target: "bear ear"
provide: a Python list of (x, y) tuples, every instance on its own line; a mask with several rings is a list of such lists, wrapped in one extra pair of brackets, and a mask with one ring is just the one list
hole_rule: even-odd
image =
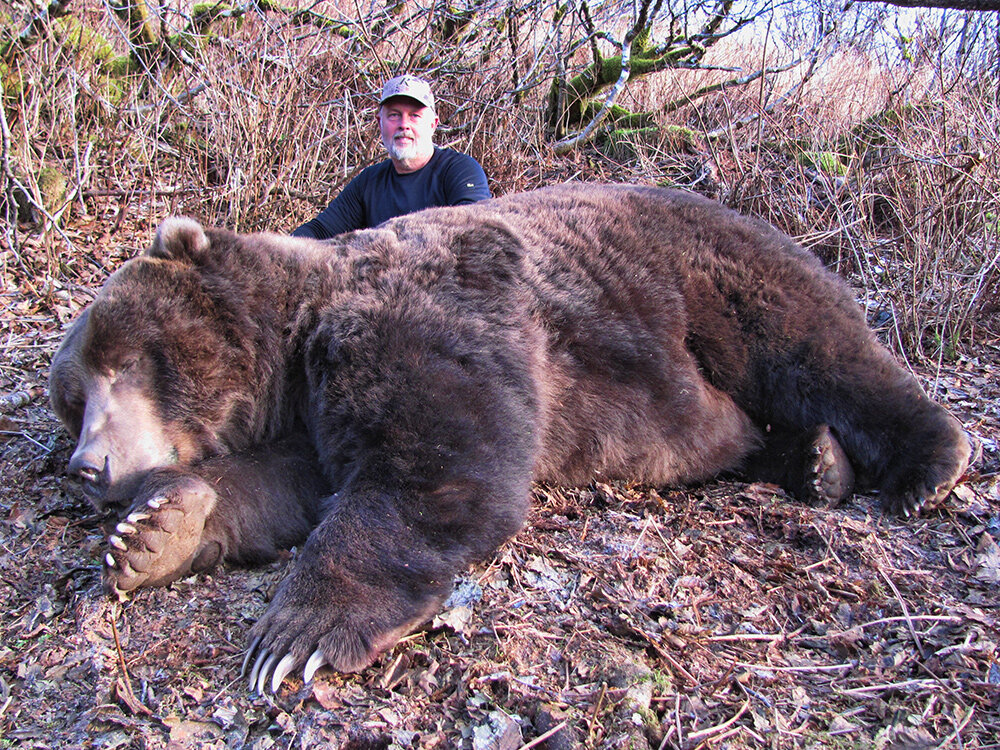
[(201, 225), (192, 219), (181, 217), (169, 217), (160, 224), (153, 242), (146, 254), (151, 257), (175, 260), (196, 262), (201, 259), (210, 246), (209, 240)]

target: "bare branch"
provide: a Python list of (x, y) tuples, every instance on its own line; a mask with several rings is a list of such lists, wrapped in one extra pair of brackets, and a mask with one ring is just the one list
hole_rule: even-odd
[(661, 107), (660, 112), (668, 113), (707, 95), (722, 90), (744, 86), (766, 75), (774, 75), (792, 69), (803, 62), (803, 58), (798, 58), (788, 64), (773, 68), (762, 69), (742, 77), (733, 78), (703, 87), (671, 102)]
[[(821, 62), (818, 53), (814, 54), (810, 62), (809, 67), (798, 82), (793, 85), (780, 96), (763, 107), (761, 111), (753, 114), (704, 134), (708, 140), (714, 140), (730, 132), (735, 129), (740, 128), (757, 121), (764, 115), (770, 112), (799, 92), (816, 73), (835, 53), (835, 49), (828, 52)], [(824, 38), (834, 33), (834, 28), (829, 28), (824, 35)]]
[(856, 0), (860, 2), (883, 2), (900, 7), (913, 8), (937, 8), (956, 9), (976, 11), (995, 11), (1000, 10), (1000, 0)]
[(20, 33), (7, 41), (0, 43), (0, 59), (9, 60), (20, 50), (29, 46), (52, 19), (66, 15), (68, 6), (73, 0), (50, 0), (50, 2), (30, 19)]

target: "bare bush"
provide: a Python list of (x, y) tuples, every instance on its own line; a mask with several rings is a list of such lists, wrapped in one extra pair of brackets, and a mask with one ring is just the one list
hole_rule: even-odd
[[(453, 4), (315, 2), (295, 7), (270, 3), (196, 5), (185, 0), (159, 5), (144, 17), (123, 0), (53, 3), (45, 16), (29, 4), (15, 5), (1, 32), (5, 135), (3, 144), (4, 276), (9, 285), (46, 279), (88, 281), (88, 273), (105, 272), (124, 249), (106, 239), (124, 225), (140, 236), (170, 212), (241, 230), (287, 230), (315, 213), (355, 172), (382, 157), (374, 126), (375, 94), (384, 78), (406, 69), (432, 78), (440, 97), (441, 143), (470, 152), (483, 163), (497, 195), (567, 179), (596, 179), (680, 185), (708, 193), (797, 235), (845, 273), (853, 273), (897, 349), (919, 355), (949, 355), (997, 324), (989, 296), (997, 288), (997, 89), (986, 74), (996, 68), (996, 18), (944, 11), (916, 17), (906, 28), (882, 5), (833, 14), (818, 1), (798, 14), (783, 16), (768, 4), (730, 5), (722, 17), (706, 6), (648, 5), (647, 25), (637, 30), (630, 6), (475, 0)], [(633, 38), (648, 31), (644, 51), (684, 43), (693, 51), (681, 67), (627, 79), (614, 94), (616, 116), (593, 130), (593, 142), (559, 157), (553, 151), (552, 91), (614, 59), (629, 28)], [(49, 195), (41, 177), (48, 168), (63, 176), (65, 187)], [(761, 34), (737, 35), (752, 19)], [(715, 37), (703, 36), (713, 18), (718, 21)], [(91, 250), (97, 227), (103, 253)]]

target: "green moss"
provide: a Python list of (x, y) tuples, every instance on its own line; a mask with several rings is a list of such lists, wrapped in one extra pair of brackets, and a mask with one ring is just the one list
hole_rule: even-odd
[(189, 52), (193, 52), (200, 48), (208, 39), (208, 35), (189, 31), (182, 31), (175, 34), (169, 35), (166, 39), (168, 45)]
[(622, 161), (635, 159), (643, 148), (654, 142), (658, 139), (659, 131), (656, 126), (641, 128), (615, 128), (605, 131), (599, 136), (598, 145), (601, 151), (611, 158)]
[(108, 75), (117, 78), (125, 78), (133, 74), (141, 72), (141, 67), (136, 60), (129, 55), (115, 56), (105, 64), (104, 68)]
[[(614, 158), (634, 158), (643, 147), (647, 146), (665, 150), (672, 153), (698, 153), (698, 135), (691, 129), (679, 126), (667, 126), (663, 128), (650, 124), (653, 116), (648, 113), (629, 113), (627, 117), (616, 119), (613, 114), (608, 120), (620, 126), (610, 128), (601, 135), (598, 142), (603, 152)], [(638, 126), (630, 126), (633, 124), (646, 123)]]
[(654, 126), (652, 127), (630, 128), (626, 127), (622, 128), (616, 128), (608, 131), (605, 137), (608, 141), (615, 142), (628, 141), (634, 143), (638, 141), (649, 141), (659, 133), (659, 129)]
[(111, 45), (104, 36), (87, 26), (78, 19), (72, 16), (63, 16), (52, 22), (53, 33), (65, 49), (83, 61), (96, 63), (100, 66), (108, 62), (114, 58), (114, 51)]
[(192, 9), (192, 19), (191, 28), (198, 33), (206, 33), (212, 24), (227, 17), (236, 28), (242, 27), (244, 18), (244, 12), (225, 2), (218, 2), (200, 2), (195, 4)]
[(3, 99), (8, 100), (16, 100), (22, 93), (24, 89), (24, 81), (19, 67), (11, 67), (0, 60), (0, 88), (2, 88)]
[(113, 105), (119, 105), (125, 97), (129, 89), (129, 82), (127, 77), (123, 76), (108, 75), (103, 78), (102, 93), (105, 99)]
[[(612, 105), (611, 109), (605, 122), (606, 126), (616, 129), (639, 129), (656, 128), (653, 115), (648, 112), (641, 112), (635, 113), (618, 105)], [(588, 122), (597, 116), (603, 107), (603, 103), (594, 101), (587, 104), (582, 111), (582, 123)]]
[(927, 109), (934, 105), (930, 103), (921, 103), (888, 108), (869, 117), (859, 123), (845, 136), (838, 143), (837, 148), (843, 153), (863, 153), (875, 147), (890, 145), (898, 134), (904, 132), (913, 119), (922, 117)]
[(154, 20), (144, 0), (112, 0), (111, 7), (116, 14), (128, 23), (129, 31), (129, 39), (134, 46), (145, 52), (156, 47), (159, 37), (154, 26)]
[(192, 15), (194, 18), (205, 17), (209, 18), (216, 17), (222, 13), (228, 12), (232, 12), (233, 8), (230, 4), (223, 2), (198, 2), (192, 8)]
[(42, 206), (51, 214), (57, 212), (63, 208), (67, 196), (68, 178), (60, 171), (53, 167), (44, 167), (38, 172), (37, 180)]
[(845, 176), (848, 171), (847, 165), (843, 161), (840, 154), (830, 151), (802, 151), (796, 157), (799, 164), (813, 168), (832, 176)]
[(673, 691), (673, 681), (670, 674), (654, 668), (652, 671), (645, 675), (640, 679), (649, 680), (660, 693), (669, 693)]
[(696, 153), (699, 151), (698, 144), (698, 135), (694, 130), (681, 126), (673, 125), (669, 125), (663, 130), (667, 137), (665, 145), (668, 151), (675, 153)]
[(8, 14), (0, 12), (0, 60), (9, 60), (13, 58), (15, 47), (15, 39), (17, 35), (17, 30), (13, 21)]
[(913, 47), (914, 38), (904, 35), (900, 35), (896, 41), (901, 53), (903, 59), (908, 62), (911, 63), (915, 62), (916, 58)]
[(166, 141), (180, 151), (197, 150), (203, 151), (208, 149), (208, 144), (202, 139), (198, 138), (197, 133), (191, 128), (189, 123), (185, 122), (177, 122), (170, 125), (163, 134)]

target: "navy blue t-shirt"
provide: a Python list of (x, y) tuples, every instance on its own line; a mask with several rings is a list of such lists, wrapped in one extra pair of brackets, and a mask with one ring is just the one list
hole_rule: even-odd
[(390, 159), (367, 168), (347, 184), (338, 196), (315, 218), (294, 230), (291, 235), (324, 239), (353, 230), (373, 227), (389, 219), (430, 207), (458, 205), (491, 198), (485, 172), (477, 161), (468, 155), (452, 150), (435, 147), (434, 154), (425, 166), (413, 173), (401, 174), (396, 171)]

